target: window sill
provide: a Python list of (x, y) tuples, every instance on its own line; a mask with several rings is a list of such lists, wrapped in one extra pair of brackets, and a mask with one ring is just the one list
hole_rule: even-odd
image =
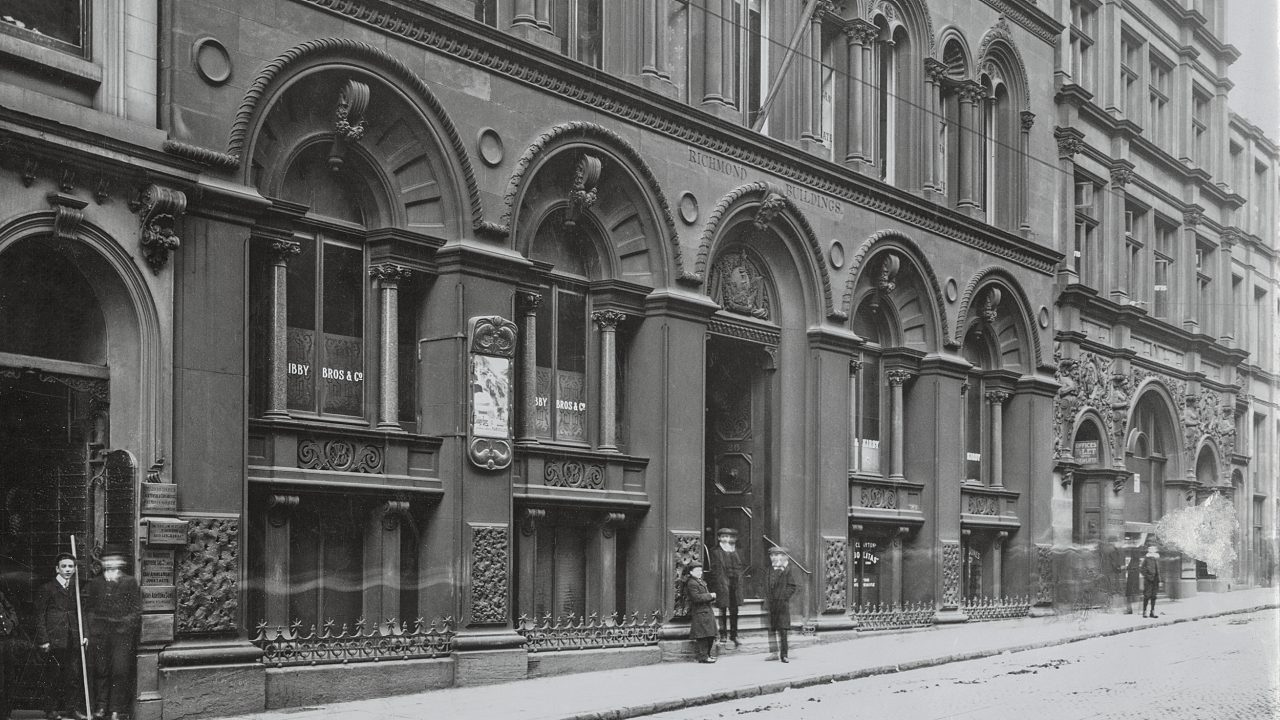
[(0, 34), (0, 57), (14, 58), (46, 69), (66, 80), (79, 85), (100, 85), (103, 78), (103, 70), (99, 65), (63, 52), (32, 43), (7, 34)]

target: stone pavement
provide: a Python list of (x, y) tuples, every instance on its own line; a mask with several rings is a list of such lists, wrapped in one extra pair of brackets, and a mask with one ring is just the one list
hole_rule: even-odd
[(449, 720), (617, 720), (761, 694), (1051, 646), (1224, 615), (1280, 606), (1280, 589), (1273, 587), (1200, 595), (1177, 601), (1161, 601), (1158, 619), (1143, 619), (1140, 615), (1101, 611), (947, 626), (905, 632), (867, 634), (845, 640), (806, 645), (795, 649), (791, 663), (766, 662), (760, 653), (729, 654), (713, 665), (672, 662), (633, 668), (540, 678), (495, 685), (445, 689), (419, 694), (281, 710), (245, 716), (240, 720), (370, 720), (393, 718), (443, 717)]

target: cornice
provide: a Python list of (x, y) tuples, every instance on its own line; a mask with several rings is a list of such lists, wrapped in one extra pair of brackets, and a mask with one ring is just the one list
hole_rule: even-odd
[(1037, 7), (1035, 3), (1029, 0), (983, 0), (983, 2), (1049, 45), (1055, 47), (1065, 27), (1048, 14)]
[[(784, 178), (876, 213), (891, 216), (915, 227), (1047, 275), (1053, 273), (1060, 256), (1054, 251), (1038, 244), (1030, 246), (1024, 237), (990, 227), (951, 209), (942, 208), (899, 189), (870, 180), (832, 161), (818, 159), (781, 141), (757, 133), (641, 86), (613, 84), (609, 77), (583, 67), (554, 52), (433, 5), (409, 4), (408, 0), (292, 0), (297, 3), (312, 6), (509, 79), (559, 95), (563, 99), (716, 154), (747, 164), (762, 172)], [(983, 0), (994, 7), (1008, 8), (1011, 20), (1020, 9), (1030, 23), (1037, 13), (1026, 12), (1027, 0)], [(1060, 33), (1061, 27), (1051, 21), (1040, 26)]]

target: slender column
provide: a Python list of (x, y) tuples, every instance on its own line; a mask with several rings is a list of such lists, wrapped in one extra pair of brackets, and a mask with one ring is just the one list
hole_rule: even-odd
[(892, 444), (891, 457), (890, 480), (905, 480), (904, 471), (904, 401), (903, 385), (912, 376), (909, 371), (898, 369), (887, 371), (886, 376), (891, 388), (891, 440)]
[(612, 310), (592, 312), (592, 318), (600, 330), (600, 407), (599, 411), (600, 441), (599, 449), (606, 451), (616, 451), (617, 374), (616, 341), (616, 329), (618, 324), (626, 319), (626, 315)]
[(1007, 531), (998, 531), (992, 543), (992, 597), (997, 600), (1002, 597), (1003, 593), (1002, 583), (1003, 565), (1003, 557), (1005, 549), (1005, 544), (1009, 534)]
[(609, 512), (601, 515), (598, 526), (598, 532), (594, 533), (588, 555), (587, 575), (589, 588), (587, 602), (588, 612), (595, 610), (603, 619), (618, 609), (617, 586), (617, 543), (616, 528), (626, 519), (623, 513)]
[(655, 77), (665, 81), (670, 80), (666, 58), (666, 17), (662, 9), (666, 3), (643, 0), (639, 3), (641, 12), (642, 51), (641, 74)]
[(890, 542), (890, 554), (889, 558), (890, 572), (890, 596), (889, 601), (892, 606), (900, 606), (903, 601), (903, 580), (904, 562), (903, 543), (908, 529), (904, 527), (899, 527), (894, 532)]
[(289, 259), (302, 251), (299, 243), (285, 240), (275, 240), (270, 243), (273, 260), (273, 271), (271, 285), (272, 300), (269, 313), (270, 317), (269, 373), (267, 380), (267, 406), (264, 418), (287, 418), (287, 332), (287, 264)]
[(525, 26), (533, 29), (537, 29), (537, 19), (535, 13), (534, 0), (514, 0), (513, 9), (514, 9), (512, 23), (513, 27)]
[(811, 17), (809, 27), (808, 58), (802, 58), (802, 69), (801, 116), (803, 125), (800, 138), (822, 144), (822, 84), (821, 69), (822, 47), (822, 12), (820, 8)]
[(859, 120), (862, 130), (862, 138), (865, 169), (874, 166), (876, 159), (876, 111), (877, 107), (876, 90), (878, 86), (878, 76), (875, 49), (879, 30), (872, 24), (863, 42), (862, 49), (863, 82), (861, 84), (861, 93), (863, 97), (863, 111)]
[[(1129, 300), (1130, 288), (1134, 287), (1132, 279), (1128, 277), (1128, 243), (1125, 238), (1123, 228), (1125, 213), (1126, 186), (1132, 172), (1132, 167), (1129, 163), (1122, 161), (1110, 168), (1110, 190), (1106, 197), (1107, 207), (1105, 211), (1103, 227), (1098, 239), (1105, 255), (1103, 287), (1113, 301), (1124, 304)], [(1108, 242), (1104, 239), (1110, 232), (1120, 239), (1116, 242)]]
[(380, 377), (379, 418), (377, 428), (387, 430), (399, 430), (398, 337), (398, 288), (400, 280), (410, 276), (411, 271), (401, 266), (387, 263), (370, 267), (370, 276), (378, 281), (380, 289), (379, 368)]
[(546, 510), (539, 508), (525, 508), (519, 520), (520, 536), (518, 541), (517, 578), (516, 611), (517, 615), (527, 615), (535, 621), (535, 591), (537, 564), (538, 531), (546, 515)]
[(1028, 171), (1030, 155), (1030, 132), (1034, 124), (1035, 114), (1030, 111), (1021, 111), (1020, 116), (1020, 143), (1021, 153), (1017, 162), (1018, 180), (1015, 184), (1016, 188), (1016, 200), (1017, 206), (1013, 215), (1022, 231), (1030, 231), (1030, 224), (1028, 215), (1027, 188), (1030, 179)]
[(982, 144), (978, 141), (984, 131), (980, 112), (985, 95), (985, 89), (975, 82), (966, 82), (961, 86), (960, 93), (961, 116), (963, 120), (960, 140), (961, 168), (958, 206), (975, 210), (978, 206), (977, 188), (978, 170), (981, 162), (980, 151)]
[[(1243, 330), (1235, 327), (1237, 317), (1232, 296), (1232, 269), (1231, 257), (1236, 238), (1233, 230), (1227, 229), (1222, 232), (1217, 253), (1218, 264), (1216, 269), (1214, 282), (1217, 286), (1215, 294), (1218, 309), (1217, 316), (1217, 334), (1221, 343), (1230, 346), (1234, 345), (1233, 340), (1244, 337)], [(1247, 301), (1252, 303), (1252, 294), (1250, 290)]]
[(530, 292), (522, 292), (517, 295), (522, 314), (522, 325), (521, 332), (523, 339), (520, 372), (521, 381), (522, 421), (520, 425), (519, 441), (531, 441), (535, 440), (536, 408), (536, 364), (537, 312), (543, 298), (541, 294)]
[(1205, 326), (1204, 320), (1201, 316), (1202, 309), (1198, 307), (1198, 282), (1195, 264), (1195, 253), (1197, 248), (1196, 229), (1203, 216), (1203, 211), (1197, 207), (1184, 211), (1183, 217), (1184, 225), (1183, 230), (1182, 253), (1175, 261), (1181, 264), (1182, 270), (1177, 276), (1178, 284), (1173, 295), (1175, 308), (1180, 301), (1185, 309), (1184, 313), (1183, 328), (1189, 332), (1200, 332)]
[[(539, 29), (549, 33), (554, 32), (550, 22), (550, 0), (533, 0), (534, 4), (536, 23)], [(567, 29), (561, 29), (562, 32), (567, 32)]]
[(869, 37), (874, 37), (875, 26), (863, 20), (854, 20), (845, 27), (849, 72), (846, 79), (846, 92), (849, 103), (848, 113), (844, 125), (846, 145), (846, 164), (865, 162), (866, 158), (864, 143), (866, 71), (863, 52), (865, 44)]
[(986, 393), (986, 398), (990, 406), (991, 424), (991, 441), (990, 445), (991, 459), (990, 466), (991, 486), (996, 487), (1003, 487), (1003, 465), (1002, 461), (1003, 429), (1003, 404), (1010, 398), (1010, 393), (1002, 390), (993, 390)]
[(939, 143), (944, 122), (941, 111), (941, 98), (942, 84), (946, 74), (946, 66), (937, 60), (930, 58), (925, 61), (927, 115), (926, 119), (925, 176), (923, 186), (926, 192), (940, 192), (944, 189), (940, 176), (945, 170), (938, 161), (941, 150)]
[(409, 513), (409, 502), (404, 500), (389, 500), (374, 507), (370, 513), (364, 531), (363, 543), (364, 565), (363, 590), (363, 615), (374, 623), (390, 618), (401, 618), (400, 604), (401, 562), (401, 518)]
[(703, 26), (703, 60), (702, 64), (703, 84), (702, 103), (716, 105), (732, 105), (732, 94), (726, 91), (723, 81), (724, 71), (721, 55), (725, 40), (724, 35), (725, 25), (720, 14), (715, 9), (723, 5), (722, 0), (700, 0)]
[(1061, 245), (1058, 249), (1064, 254), (1061, 271), (1067, 282), (1075, 283), (1081, 281), (1075, 270), (1072, 254), (1075, 220), (1073, 206), (1074, 180), (1074, 155), (1082, 150), (1083, 142), (1083, 133), (1075, 128), (1058, 126), (1053, 130), (1058, 149), (1058, 174), (1065, 180), (1059, 183), (1058, 213), (1056, 217)]
[(267, 522), (264, 535), (264, 557), (266, 561), (264, 582), (265, 600), (265, 620), (271, 627), (288, 627), (291, 620), (290, 611), (291, 573), (290, 552), (291, 515), (301, 501), (297, 495), (271, 495), (268, 499), (266, 517)]
[[(734, 68), (738, 68), (745, 75), (749, 69), (741, 64), (736, 52), (736, 41), (738, 7), (736, 0), (720, 0), (720, 11), (717, 20), (721, 24), (720, 43), (708, 49), (712, 52), (716, 52), (718, 60), (717, 69), (720, 75), (721, 94), (726, 105), (745, 111), (741, 104), (739, 95), (741, 89), (734, 82), (735, 75)], [(762, 73), (768, 70), (762, 67)]]

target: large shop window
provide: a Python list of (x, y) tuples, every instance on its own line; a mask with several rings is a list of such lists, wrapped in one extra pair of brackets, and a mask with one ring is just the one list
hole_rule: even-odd
[(585, 291), (557, 285), (543, 290), (543, 301), (538, 310), (536, 347), (535, 436), (561, 441), (587, 443), (587, 305)]
[(888, 446), (882, 440), (882, 419), (887, 411), (888, 393), (883, 391), (886, 381), (883, 376), (882, 349), (889, 336), (884, 316), (875, 300), (868, 300), (860, 305), (854, 319), (854, 332), (866, 341), (861, 357), (861, 366), (851, 376), (851, 397), (853, 401), (851, 431), (850, 472), (880, 476), (884, 474), (882, 446)]
[(366, 379), (363, 335), (364, 261), (361, 247), (320, 234), (297, 239), (301, 245), (301, 253), (289, 262), (287, 290), (287, 325), (288, 409), (321, 415), (363, 416)]
[(40, 2), (29, 0), (0, 0), (0, 32), (82, 57), (89, 57), (90, 0), (44, 0)]
[(988, 482), (989, 469), (984, 461), (984, 450), (992, 443), (989, 412), (986, 407), (986, 394), (988, 389), (984, 377), (984, 371), (992, 367), (992, 353), (988, 347), (983, 333), (975, 328), (970, 330), (966, 337), (963, 352), (971, 367), (967, 374), (964, 390), (964, 420), (963, 425), (965, 450), (964, 477), (965, 482), (983, 484)]

